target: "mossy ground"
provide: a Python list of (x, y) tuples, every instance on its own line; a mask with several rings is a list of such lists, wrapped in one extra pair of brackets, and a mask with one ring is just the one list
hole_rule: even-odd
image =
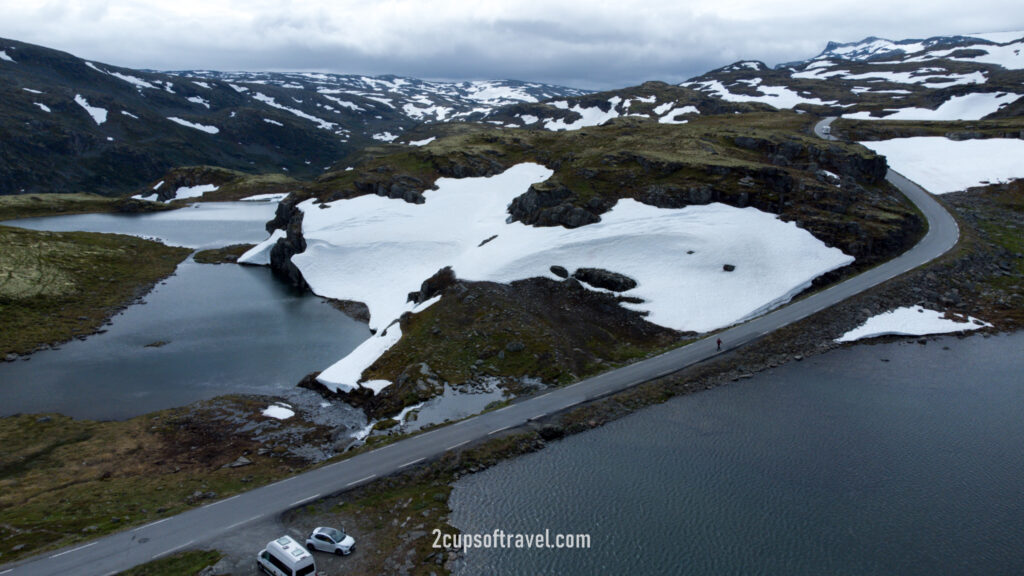
[(437, 385), (431, 378), (455, 385), (487, 379), (497, 379), (504, 387), (518, 393), (524, 389), (523, 379), (533, 379), (551, 385), (564, 384), (679, 345), (687, 335), (647, 322), (641, 314), (621, 307), (616, 297), (582, 288), (576, 281), (564, 282), (538, 278), (505, 284), (483, 282), (460, 282), (446, 289), (440, 301), (418, 314), (405, 317), (402, 322), (403, 338), (368, 369), (367, 377), (388, 379), (395, 383), (363, 406), (375, 415), (388, 415), (437, 394)]
[(28, 353), (43, 345), (57, 343), (98, 330), (114, 311), (141, 296), (157, 281), (169, 275), (189, 253), (188, 249), (168, 247), (158, 243), (129, 236), (78, 232), (40, 232), (0, 226), (0, 355)]
[(174, 207), (151, 202), (141, 202), (123, 198), (113, 198), (87, 193), (69, 193), (67, 194), (28, 194), (0, 196), (0, 221), (23, 218), (92, 213), (117, 213), (162, 211), (174, 209)]
[[(283, 422), (260, 415), (269, 400), (263, 397), (227, 396), (182, 408), (164, 410), (123, 421), (103, 422), (76, 420), (60, 415), (17, 415), (0, 419), (0, 563), (166, 517), (215, 498), (222, 498), (290, 475), (309, 466), (309, 462), (290, 454), (288, 442), (266, 439), (260, 432), (294, 426), (291, 442), (321, 444), (329, 439), (333, 430), (301, 420), (298, 416)], [(253, 463), (239, 467), (224, 467), (244, 455)]]
[(980, 316), (1004, 329), (1019, 329), (1024, 326), (1024, 233), (1024, 178), (1007, 183), (974, 188), (961, 193), (944, 196), (945, 201), (953, 208), (961, 223), (962, 233), (971, 253), (982, 256), (975, 258), (977, 271), (968, 278), (957, 270), (952, 272), (962, 285), (957, 287), (956, 297), (964, 301), (975, 301), (971, 310), (964, 307), (963, 312)]
[(118, 576), (196, 576), (204, 569), (217, 563), (223, 555), (217, 551), (213, 550), (196, 550), (183, 552), (155, 560), (120, 573)]

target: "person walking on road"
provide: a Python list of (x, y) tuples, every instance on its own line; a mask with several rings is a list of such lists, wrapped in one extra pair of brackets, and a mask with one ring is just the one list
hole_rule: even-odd
[(722, 343), (722, 341), (719, 337), (717, 340), (717, 350), (720, 351), (721, 351)]

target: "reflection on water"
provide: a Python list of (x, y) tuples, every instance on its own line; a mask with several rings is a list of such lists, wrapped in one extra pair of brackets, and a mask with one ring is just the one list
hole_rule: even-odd
[[(225, 265), (200, 265), (189, 260), (180, 265), (175, 274), (145, 297), (146, 304), (132, 305), (115, 317), (105, 333), (62, 344), (59, 349), (37, 352), (27, 361), (0, 364), (0, 414), (58, 412), (81, 418), (117, 419), (228, 393), (278, 393), (292, 389), (305, 374), (326, 367), (348, 353), (371, 334), (365, 324), (354, 321), (313, 295), (299, 294), (274, 279), (268, 269)], [(257, 242), (266, 237), (263, 223), (273, 215), (274, 204), (248, 203), (224, 203), (140, 216), (80, 215), (14, 221), (19, 226), (51, 230), (89, 230), (162, 237), (175, 244), (194, 246), (219, 246), (240, 242)]]

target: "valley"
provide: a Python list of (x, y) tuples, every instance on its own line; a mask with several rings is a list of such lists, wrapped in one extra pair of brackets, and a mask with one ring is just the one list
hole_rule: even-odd
[[(92, 333), (177, 268), (267, 266), (280, 287), (327, 300), (371, 330), (339, 357), (308, 362), (294, 394), (226, 396), (105, 422), (31, 413), (2, 418), (0, 565), (16, 574), (72, 569), (83, 560), (117, 571), (192, 537), (181, 549), (214, 542), (227, 525), (300, 532), (309, 518), (352, 522), (377, 545), (360, 551), (359, 570), (411, 574), (451, 573), (461, 556), (428, 548), (424, 529), (449, 525), (449, 492), (458, 478), (677, 396), (733, 382), (842, 347), (841, 336), (898, 307), (926, 309), (961, 333), (1016, 331), (1024, 317), (1024, 248), (1020, 244), (1024, 68), (1017, 51), (1023, 40), (962, 37), (832, 44), (817, 58), (773, 67), (745, 60), (675, 85), (656, 82), (601, 93), (526, 82), (429, 82), (405, 78), (286, 73), (151, 72), (122, 69), (7, 40), (3, 124), (0, 218), (13, 220), (0, 227), (0, 316), (6, 360), (34, 366), (30, 354)], [(61, 231), (62, 218), (50, 218), (36, 230), (16, 228), (22, 218), (91, 213), (97, 232), (111, 214), (149, 213), (132, 236)], [(231, 235), (197, 215), (259, 203), (269, 236)], [(484, 390), (501, 396), (481, 412), (414, 424), (424, 406)], [(244, 556), (232, 547), (197, 561), (237, 574)], [(123, 528), (140, 529), (160, 522), (158, 543), (126, 543)], [(909, 323), (882, 338), (934, 341)], [(429, 520), (400, 525), (384, 520), (411, 507)], [(183, 241), (181, 222), (192, 219), (203, 240)], [(129, 548), (124, 560), (102, 559), (106, 546)], [(245, 502), (277, 502), (256, 518)], [(61, 547), (59, 563), (31, 556)], [(294, 414), (283, 419), (263, 413), (275, 404)], [(833, 116), (829, 141), (819, 137), (822, 119)], [(186, 510), (187, 535), (172, 515)]]

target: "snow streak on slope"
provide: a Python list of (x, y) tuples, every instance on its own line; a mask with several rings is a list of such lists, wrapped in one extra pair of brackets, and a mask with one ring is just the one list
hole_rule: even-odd
[(824, 105), (835, 104), (835, 101), (823, 101), (817, 98), (803, 96), (785, 86), (770, 86), (760, 84), (760, 79), (754, 79), (758, 81), (752, 84), (760, 94), (756, 95), (734, 93), (727, 89), (720, 81), (714, 80), (684, 84), (684, 86), (710, 93), (724, 100), (734, 102), (759, 102), (768, 104), (779, 109), (791, 109), (800, 104)]
[(210, 134), (218, 134), (219, 130), (217, 127), (190, 122), (177, 117), (168, 117), (169, 120), (177, 124)]
[(107, 109), (91, 106), (85, 98), (76, 94), (74, 101), (80, 106), (87, 111), (98, 126), (106, 122), (108, 113)]
[[(742, 209), (716, 204), (675, 209), (662, 209), (623, 199), (597, 223), (571, 230), (559, 227), (540, 228), (506, 222), (508, 204), (534, 183), (546, 180), (553, 172), (537, 164), (521, 164), (491, 178), (438, 179), (438, 190), (425, 192), (426, 204), (418, 205), (371, 195), (317, 205), (312, 200), (301, 203), (306, 251), (291, 258), (315, 293), (327, 297), (364, 302), (370, 307), (370, 326), (379, 333), (354, 352), (360, 366), (373, 354), (383, 353), (396, 339), (392, 323), (412, 307), (406, 296), (443, 266), (452, 266), (457, 276), (469, 280), (504, 282), (539, 276), (552, 277), (550, 265), (603, 268), (631, 276), (639, 285), (625, 294), (645, 300), (629, 307), (649, 313), (648, 321), (680, 330), (709, 331), (762, 312), (788, 300), (819, 275), (852, 262), (853, 258), (826, 246), (804, 230), (753, 208)], [(353, 386), (351, 360), (319, 377), (323, 384), (340, 390)], [(253, 249), (254, 260), (266, 253), (266, 245)], [(726, 263), (736, 268), (725, 272)]]

